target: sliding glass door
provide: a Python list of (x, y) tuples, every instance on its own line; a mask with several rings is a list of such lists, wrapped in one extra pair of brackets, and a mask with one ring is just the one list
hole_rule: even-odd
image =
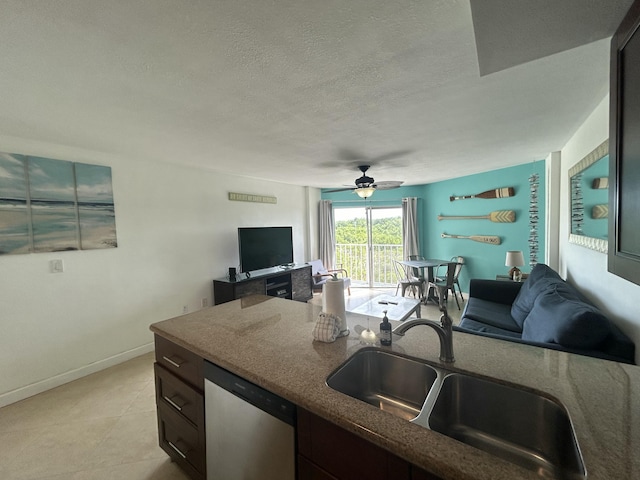
[(394, 286), (397, 282), (393, 265), (393, 259), (401, 260), (403, 256), (402, 237), (402, 211), (400, 207), (383, 207), (339, 208), (335, 207), (334, 212), (336, 240), (336, 264), (346, 269), (351, 277), (354, 286)]

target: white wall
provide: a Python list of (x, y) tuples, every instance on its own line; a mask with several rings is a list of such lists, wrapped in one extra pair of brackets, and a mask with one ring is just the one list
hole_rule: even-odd
[(560, 274), (579, 288), (628, 335), (633, 339), (636, 345), (636, 363), (640, 363), (640, 317), (637, 306), (637, 300), (640, 296), (640, 287), (607, 272), (607, 255), (568, 242), (569, 234), (569, 190), (568, 170), (601, 143), (609, 137), (609, 98), (607, 95), (561, 150), (561, 171), (562, 179), (561, 186), (560, 261)]
[[(118, 249), (0, 256), (0, 406), (10, 403), (151, 350), (152, 340), (149, 324), (182, 314), (184, 304), (190, 312), (199, 309), (203, 298), (212, 303), (212, 279), (226, 275), (228, 267), (238, 265), (237, 226), (293, 225), (294, 235), (294, 262), (304, 262), (317, 255), (317, 239), (308, 230), (316, 231), (318, 190), (168, 165), (10, 138), (0, 138), (0, 151), (37, 155), (60, 159), (111, 166), (115, 202)], [(277, 205), (228, 201), (228, 191), (277, 196)], [(65, 273), (55, 274), (48, 272), (51, 259), (63, 259)]]
[(545, 165), (545, 180), (546, 184), (545, 195), (546, 210), (545, 221), (545, 262), (548, 266), (557, 271), (559, 268), (559, 256), (560, 232), (559, 227), (561, 222), (560, 201), (562, 179), (561, 172), (561, 152), (553, 152), (546, 158)]

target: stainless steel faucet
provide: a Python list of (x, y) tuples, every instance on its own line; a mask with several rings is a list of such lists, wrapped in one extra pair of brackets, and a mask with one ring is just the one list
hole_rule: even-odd
[(442, 362), (449, 363), (455, 362), (453, 350), (453, 331), (452, 329), (453, 323), (448, 314), (446, 306), (444, 303), (444, 297), (447, 290), (442, 287), (438, 287), (439, 308), (442, 313), (440, 320), (440, 324), (434, 321), (419, 318), (414, 320), (410, 320), (397, 326), (392, 333), (402, 336), (410, 329), (418, 325), (426, 325), (434, 329), (438, 335), (440, 343), (440, 356), (439, 358)]

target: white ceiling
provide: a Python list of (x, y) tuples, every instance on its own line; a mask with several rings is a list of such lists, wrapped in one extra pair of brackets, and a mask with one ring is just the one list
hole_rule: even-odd
[(336, 187), (354, 182), (362, 162), (374, 165), (368, 173), (378, 180), (403, 180), (407, 184), (420, 184), (537, 160), (561, 148), (608, 91), (609, 38), (632, 0), (473, 0), (473, 15), (469, 0), (53, 0), (0, 0), (0, 134), (122, 155), (134, 161), (141, 158), (313, 187)]

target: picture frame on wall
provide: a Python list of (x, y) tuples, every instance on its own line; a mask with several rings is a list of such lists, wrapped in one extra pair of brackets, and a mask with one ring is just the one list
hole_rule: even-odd
[(0, 255), (113, 248), (117, 247), (114, 199), (110, 167), (0, 152)]

